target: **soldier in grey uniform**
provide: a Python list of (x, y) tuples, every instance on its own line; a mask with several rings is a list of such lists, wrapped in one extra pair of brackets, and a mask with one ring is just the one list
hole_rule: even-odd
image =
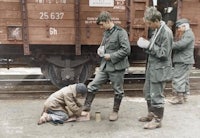
[(85, 102), (84, 107), (84, 111), (90, 111), (90, 108), (96, 92), (99, 90), (100, 86), (109, 80), (111, 83), (115, 94), (114, 99), (113, 112), (110, 114), (109, 119), (110, 121), (114, 121), (118, 119), (118, 112), (124, 93), (123, 87), (124, 79), (124, 74), (126, 69), (129, 65), (128, 56), (130, 54), (131, 48), (130, 50), (130, 45), (127, 33), (124, 29), (118, 26), (116, 26), (112, 20), (111, 16), (109, 12), (105, 11), (101, 12), (97, 19), (97, 23), (101, 28), (105, 29), (102, 42), (101, 45), (102, 49), (97, 52), (101, 58), (100, 70), (98, 71), (93, 80), (93, 81), (88, 84), (88, 91)]
[(164, 96), (163, 94), (166, 82), (166, 81), (171, 78), (168, 78), (170, 75), (172, 71), (172, 64), (171, 55), (172, 49), (173, 35), (171, 29), (161, 20), (162, 18), (161, 13), (154, 7), (150, 7), (146, 9), (144, 16), (144, 20), (146, 25), (153, 30), (154, 30), (153, 35), (149, 41), (149, 46), (148, 44), (145, 50), (148, 55), (146, 72), (144, 88), (144, 93), (145, 99), (147, 102), (148, 111), (148, 115), (144, 117), (139, 118), (139, 121), (143, 122), (147, 122), (144, 126), (145, 129), (153, 129), (161, 127), (161, 122), (163, 117), (164, 111), (164, 102), (165, 104)]
[(181, 19), (179, 19), (176, 23), (177, 30), (179, 35), (179, 37), (178, 41), (173, 42), (173, 56), (174, 72), (174, 76), (172, 82), (173, 91), (175, 92), (175, 96), (169, 101), (171, 104), (181, 104), (187, 101), (187, 93), (191, 93), (190, 92), (189, 75), (194, 63), (194, 49), (195, 37), (190, 27), (189, 22), (187, 19), (183, 18)]

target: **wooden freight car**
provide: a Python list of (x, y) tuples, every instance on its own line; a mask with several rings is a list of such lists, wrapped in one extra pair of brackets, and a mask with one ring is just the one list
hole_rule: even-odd
[[(84, 83), (93, 72), (93, 68), (97, 65), (99, 59), (96, 53), (96, 50), (102, 39), (102, 31), (96, 24), (97, 17), (101, 11), (105, 10), (111, 12), (114, 23), (121, 26), (127, 30), (132, 49), (132, 53), (130, 57), (130, 63), (137, 61), (145, 60), (145, 54), (136, 44), (137, 39), (141, 36), (148, 38), (148, 28), (145, 27), (143, 19), (145, 8), (150, 5), (155, 5), (161, 12), (165, 21), (171, 20), (174, 22), (179, 18), (185, 17), (191, 21), (191, 26), (196, 36), (196, 42), (197, 48), (200, 43), (200, 36), (199, 32), (200, 28), (199, 24), (200, 18), (200, 0), (140, 0), (0, 0), (0, 57), (1, 62), (0, 66), (9, 68), (19, 66), (39, 66), (46, 77), (50, 79), (55, 86), (60, 87), (79, 81)], [(172, 26), (175, 35), (176, 35), (174, 26)], [(200, 55), (197, 49), (196, 53)]]

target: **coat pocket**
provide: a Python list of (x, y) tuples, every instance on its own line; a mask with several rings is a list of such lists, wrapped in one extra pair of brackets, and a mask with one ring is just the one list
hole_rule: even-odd
[(152, 82), (156, 82), (154, 83), (159, 82), (168, 82), (172, 80), (174, 73), (174, 68), (170, 66), (165, 66), (156, 68), (155, 69), (153, 72), (154, 75), (152, 75), (153, 77), (152, 78)]

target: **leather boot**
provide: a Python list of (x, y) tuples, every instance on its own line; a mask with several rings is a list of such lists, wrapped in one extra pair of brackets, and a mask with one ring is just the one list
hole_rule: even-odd
[(92, 101), (94, 100), (95, 94), (92, 92), (88, 92), (87, 94), (83, 108), (83, 111), (89, 112), (91, 108)]
[(169, 99), (169, 103), (173, 104), (174, 105), (179, 104), (183, 104), (184, 100), (183, 97), (183, 93), (178, 92), (170, 101)]
[(110, 114), (109, 119), (111, 121), (116, 121), (118, 118), (118, 113), (121, 102), (123, 96), (121, 95), (115, 95), (114, 100), (113, 112)]
[(148, 122), (148, 123), (144, 125), (144, 129), (153, 129), (160, 128), (162, 125), (161, 121), (162, 121), (164, 110), (164, 108), (154, 108), (154, 114), (153, 112), (154, 116), (151, 122)]
[(154, 116), (152, 113), (153, 112), (151, 106), (151, 102), (152, 101), (148, 100), (147, 101), (148, 115), (144, 117), (140, 117), (138, 120), (141, 122), (148, 122), (152, 120)]

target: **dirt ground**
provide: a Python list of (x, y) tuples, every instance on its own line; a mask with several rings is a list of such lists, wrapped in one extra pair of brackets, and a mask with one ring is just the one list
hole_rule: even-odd
[[(77, 122), (65, 123), (64, 125), (54, 126), (48, 123), (38, 126), (37, 123), (43, 106), (44, 100), (0, 100), (0, 138), (200, 138), (200, 132), (199, 130), (200, 126), (200, 95), (191, 95), (189, 98), (189, 102), (182, 105), (177, 105), (175, 106), (168, 103), (167, 101), (169, 97), (166, 98), (165, 113), (163, 121), (163, 127), (158, 129), (152, 130), (147, 130), (143, 129), (144, 123), (138, 122), (138, 118), (141, 116), (146, 115), (147, 111), (146, 107), (146, 103), (142, 97), (124, 97), (119, 114), (119, 119), (115, 122), (110, 122), (108, 119), (109, 113), (111, 112), (113, 103), (113, 98), (111, 97), (106, 98), (98, 97), (94, 100), (92, 107), (91, 116), (91, 120), (86, 122)], [(101, 112), (101, 121), (96, 123), (95, 119), (95, 112)], [(83, 102), (84, 98), (79, 100)]]

